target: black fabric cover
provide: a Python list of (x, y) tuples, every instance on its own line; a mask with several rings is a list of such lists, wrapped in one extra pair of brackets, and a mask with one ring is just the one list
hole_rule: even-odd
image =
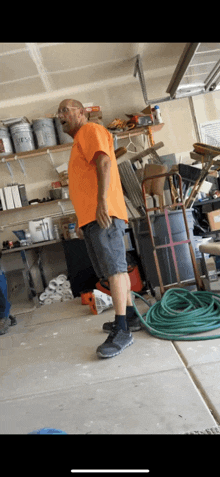
[(91, 262), (87, 252), (86, 246), (84, 240), (76, 239), (72, 239), (70, 240), (62, 241), (63, 248), (64, 250), (68, 273), (68, 278), (70, 282), (72, 291), (74, 297), (80, 296), (80, 292), (83, 292), (95, 289), (95, 285), (99, 280), (95, 273)]

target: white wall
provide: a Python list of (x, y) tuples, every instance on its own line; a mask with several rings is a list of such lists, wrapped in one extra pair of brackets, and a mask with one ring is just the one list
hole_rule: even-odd
[(208, 93), (204, 95), (200, 95), (193, 97), (193, 100), (196, 116), (198, 123), (201, 123), (218, 119), (220, 118), (220, 91), (217, 91), (212, 93)]

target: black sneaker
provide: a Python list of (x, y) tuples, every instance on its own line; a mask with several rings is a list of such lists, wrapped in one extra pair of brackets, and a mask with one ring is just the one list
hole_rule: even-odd
[(115, 356), (121, 353), (124, 349), (132, 344), (133, 344), (133, 338), (130, 332), (131, 331), (125, 331), (119, 328), (114, 325), (112, 330), (105, 342), (97, 348), (97, 355), (102, 358), (110, 358)]
[(9, 318), (11, 322), (10, 325), (13, 326), (17, 324), (17, 320), (16, 317), (15, 317), (11, 315), (9, 315)]
[[(126, 318), (126, 320), (129, 330), (130, 331), (132, 332), (141, 330), (141, 325), (140, 320), (136, 315), (130, 318)], [(103, 331), (109, 333), (111, 332), (116, 323), (115, 322), (107, 322), (103, 324)]]

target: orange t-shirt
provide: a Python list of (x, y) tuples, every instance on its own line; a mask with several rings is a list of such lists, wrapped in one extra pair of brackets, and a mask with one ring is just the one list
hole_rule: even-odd
[(95, 153), (99, 151), (109, 156), (111, 160), (110, 177), (110, 182), (107, 196), (108, 214), (124, 220), (128, 222), (127, 210), (125, 202), (113, 145), (113, 140), (112, 136), (104, 126), (94, 123), (85, 123), (79, 130), (75, 136), (68, 167), (69, 185), (69, 194), (75, 210), (78, 220), (79, 228), (91, 222), (96, 220), (96, 215), (98, 191), (98, 183), (96, 162), (93, 160)]

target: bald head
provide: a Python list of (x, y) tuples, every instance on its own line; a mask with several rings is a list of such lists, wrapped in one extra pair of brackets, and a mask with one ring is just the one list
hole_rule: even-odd
[(76, 133), (80, 128), (83, 125), (87, 122), (86, 112), (81, 102), (73, 99), (65, 99), (60, 103), (58, 111), (61, 124), (64, 132), (69, 134), (72, 137), (74, 137)]
[(60, 104), (59, 109), (61, 109), (63, 107), (73, 107), (80, 108), (84, 110), (83, 104), (79, 101), (72, 99), (67, 99), (63, 100)]

